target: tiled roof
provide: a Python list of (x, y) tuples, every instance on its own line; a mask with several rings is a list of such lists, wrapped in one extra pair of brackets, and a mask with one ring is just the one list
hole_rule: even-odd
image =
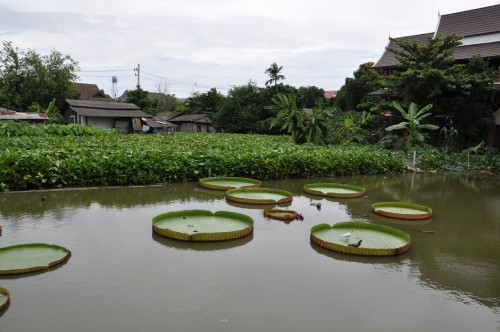
[[(403, 51), (395, 42), (391, 40), (385, 50), (381, 57), (373, 67), (375, 68), (392, 67), (396, 65), (396, 61), (395, 57), (393, 53), (387, 50), (388, 47), (397, 51)], [(394, 39), (409, 41), (417, 41), (418, 43), (425, 44), (429, 43), (427, 38), (432, 37), (433, 33), (426, 33), (417, 35), (401, 37)]]
[(480, 35), (498, 32), (500, 32), (500, 5), (494, 5), (492, 6), (486, 7), (460, 12), (445, 15), (441, 15), (436, 34), (444, 34), (442, 35), (454, 34), (460, 36), (467, 36)]
[(324, 91), (324, 97), (327, 99), (335, 98), (337, 94), (338, 91), (336, 90), (332, 90), (328, 91)]
[(163, 121), (169, 121), (174, 118), (185, 113), (181, 112), (161, 112), (156, 115), (156, 118), (160, 119)]
[(81, 100), (66, 99), (66, 102), (71, 106), (81, 107), (88, 108), (111, 109), (128, 110), (140, 110), (140, 108), (134, 104), (130, 103), (107, 102), (103, 101), (99, 101)]
[(143, 117), (148, 118), (152, 117), (152, 116), (140, 110), (140, 108), (134, 104), (130, 103), (120, 103), (95, 101), (72, 100), (68, 99), (66, 101), (68, 104), (70, 109), (83, 116), (102, 117), (110, 117), (133, 118), (139, 118)]
[(211, 120), (209, 116), (205, 114), (184, 114), (169, 120), (172, 122), (185, 122), (204, 123), (211, 123)]
[(101, 99), (110, 98), (106, 94), (101, 91), (96, 84), (82, 83), (73, 83), (75, 88), (80, 94), (82, 100), (88, 100)]
[(469, 59), (476, 55), (479, 55), (484, 58), (491, 58), (500, 57), (500, 41), (496, 42), (462, 46), (458, 47), (455, 53), (455, 59), (460, 60), (465, 59)]

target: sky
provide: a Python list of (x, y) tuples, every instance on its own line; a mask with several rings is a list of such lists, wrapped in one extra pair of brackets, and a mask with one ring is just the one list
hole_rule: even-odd
[(361, 64), (379, 60), (390, 37), (399, 37), (436, 31), (439, 14), (448, 14), (498, 4), (498, 1), (476, 0), (423, 0), (419, 1), (385, 0), (352, 0), (348, 1), (328, 0), (144, 0), (140, 1), (120, 0), (0, 0), (0, 41), (10, 41), (21, 50), (31, 49), (41, 54), (49, 54), (53, 49), (79, 62), (78, 82), (95, 84), (111, 96), (119, 96), (126, 90), (135, 89), (138, 82), (143, 90), (173, 94), (180, 98), (185, 98), (196, 92), (203, 93), (214, 87), (225, 96), (232, 87), (252, 82), (263, 87), (269, 78), (265, 71), (274, 62), (283, 67), (284, 83), (297, 87), (314, 86), (327, 90), (338, 90)]

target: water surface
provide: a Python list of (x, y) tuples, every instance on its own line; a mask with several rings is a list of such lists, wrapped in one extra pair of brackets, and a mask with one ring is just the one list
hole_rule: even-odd
[[(500, 189), (498, 177), (461, 175), (414, 175), (341, 177), (328, 179), (265, 181), (263, 187), (292, 191), (294, 200), (288, 207), (302, 214), (305, 219), (287, 223), (263, 217), (263, 207), (226, 202), (223, 192), (204, 189), (193, 183), (146, 187), (90, 189), (0, 194), (0, 223), (3, 227), (0, 247), (33, 242), (52, 243), (71, 249), (72, 255), (67, 263), (46, 272), (0, 277), (0, 287), (6, 287), (11, 292), (11, 305), (0, 314), (0, 331), (13, 332), (38, 331), (63, 332), (112, 331), (247, 331), (500, 331)], [(311, 226), (321, 223), (333, 223), (358, 220), (396, 227), (411, 235), (413, 247), (407, 254), (391, 257), (361, 257), (332, 252), (312, 244), (309, 239)], [(158, 214), (183, 209), (224, 210), (247, 214), (254, 219), (254, 233), (244, 238), (220, 243), (189, 243), (163, 238), (152, 233), (152, 218)], [(405, 223), (373, 214), (370, 209), (372, 202), (401, 201), (430, 206), (433, 210), (433, 219), (426, 223)], [(302, 192), (302, 185), (321, 181), (357, 185), (366, 189), (366, 198), (338, 199), (310, 196)]]

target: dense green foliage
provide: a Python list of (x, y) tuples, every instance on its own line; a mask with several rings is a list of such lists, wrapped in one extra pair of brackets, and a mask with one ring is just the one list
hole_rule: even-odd
[(28, 143), (31, 141), (29, 136), (104, 136), (117, 135), (119, 131), (113, 130), (108, 130), (108, 131), (88, 126), (82, 126), (74, 124), (67, 125), (47, 124), (49, 125), (37, 124), (30, 124), (26, 122), (4, 121), (0, 121), (0, 147), (6, 141), (1, 138), (4, 137), (19, 137), (21, 141)]
[(380, 80), (381, 78), (375, 69), (372, 68), (374, 62), (368, 62), (360, 65), (358, 69), (354, 72), (353, 77), (349, 77), (345, 79), (345, 83), (338, 92), (335, 101), (336, 105), (345, 112), (358, 110), (361, 111), (367, 111), (375, 105), (376, 98), (368, 96), (369, 93), (379, 88), (381, 84)]
[(17, 110), (26, 110), (33, 104), (47, 107), (55, 97), (55, 106), (61, 110), (65, 99), (75, 99), (78, 95), (72, 83), (77, 79), (75, 72), (79, 69), (78, 62), (74, 61), (69, 55), (63, 55), (59, 52), (54, 50), (49, 55), (41, 55), (32, 50), (23, 51), (13, 46), (11, 42), (3, 42), (3, 47), (0, 51), (0, 105)]
[(490, 67), (487, 60), (478, 56), (466, 62), (456, 62), (454, 56), (456, 49), (461, 43), (461, 37), (453, 35), (429, 37), (427, 43), (421, 44), (416, 41), (411, 41), (391, 38), (402, 50), (388, 49), (395, 55), (398, 65), (396, 72), (385, 79), (386, 86), (400, 98), (405, 105), (414, 102), (420, 106), (432, 104), (435, 114), (449, 117), (453, 117), (454, 124), (460, 136), (462, 146), (466, 145), (475, 144), (485, 138), (487, 131), (487, 126), (492, 120), (496, 92), (492, 83), (498, 73), (498, 69)]
[(196, 180), (207, 176), (210, 168), (212, 176), (237, 176), (254, 178), (263, 180), (270, 179), (305, 177), (323, 177), (339, 175), (397, 173), (403, 170), (404, 164), (390, 152), (366, 147), (331, 147), (291, 144), (289, 137), (281, 136), (193, 133), (178, 133), (166, 136), (136, 135), (64, 136), (0, 137), (0, 190), (19, 190), (73, 186), (148, 184), (189, 180)]

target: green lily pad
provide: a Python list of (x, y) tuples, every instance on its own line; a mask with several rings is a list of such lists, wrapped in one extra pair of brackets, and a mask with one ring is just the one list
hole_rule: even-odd
[[(311, 241), (326, 249), (351, 254), (370, 256), (387, 256), (400, 254), (408, 251), (411, 247), (411, 238), (407, 233), (391, 227), (361, 222), (341, 222), (331, 226), (327, 224), (322, 224), (314, 226), (311, 230)], [(359, 246), (352, 246), (359, 244)]]
[(240, 203), (253, 204), (281, 204), (291, 202), (293, 199), (293, 195), (291, 192), (282, 190), (266, 188), (240, 188), (226, 191), (226, 199), (232, 201)]
[(218, 211), (214, 213), (207, 210), (185, 210), (181, 211), (177, 211), (161, 214), (153, 218), (153, 231), (158, 234), (167, 237), (179, 240), (190, 241), (218, 241), (229, 240), (243, 237), (253, 232), (253, 219), (246, 215), (238, 213), (226, 211)]
[(379, 202), (372, 204), (372, 209), (371, 209), (374, 213), (389, 217), (403, 219), (427, 219), (432, 217), (432, 208), (422, 205), (415, 204), (402, 202)]
[(246, 187), (247, 188), (256, 188), (262, 185), (261, 181), (253, 179), (240, 177), (213, 177), (207, 178), (200, 179), (199, 185), (205, 188), (219, 190), (227, 190)]
[(26, 244), (16, 245), (8, 247), (0, 248), (0, 274), (14, 274), (30, 272), (49, 269), (49, 268), (65, 261), (70, 257), (71, 253), (68, 249), (56, 245), (40, 243), (35, 243), (31, 244)]
[(344, 184), (332, 183), (313, 183), (304, 185), (303, 190), (309, 194), (322, 196), (333, 197), (346, 198), (353, 197), (360, 197), (365, 196), (365, 189), (361, 187)]

